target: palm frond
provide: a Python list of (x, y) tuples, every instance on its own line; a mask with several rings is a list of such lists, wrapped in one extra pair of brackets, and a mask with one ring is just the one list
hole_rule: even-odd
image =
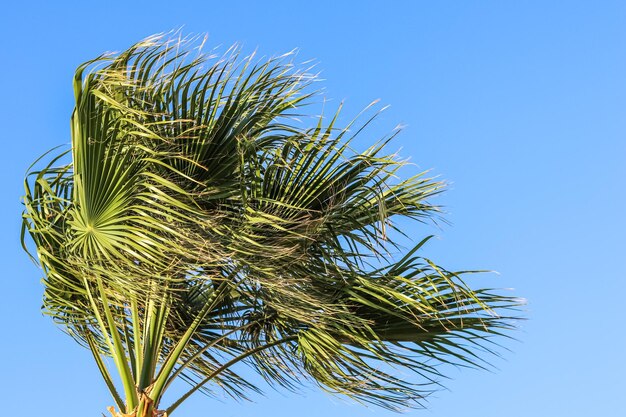
[[(71, 162), (62, 163), (68, 151), (54, 151), (47, 165), (28, 171), (25, 187), (22, 241), (25, 249), (30, 236), (43, 274), (45, 311), (80, 343), (89, 348), (119, 408), (139, 414), (158, 406), (164, 392), (176, 378), (191, 383), (191, 390), (168, 408), (169, 413), (196, 390), (210, 394), (218, 389), (240, 399), (261, 388), (234, 368), (245, 363), (272, 385), (293, 389), (304, 380), (313, 381), (328, 391), (392, 409), (418, 405), (443, 376), (438, 363), (486, 367), (485, 354), (497, 353), (491, 338), (508, 335), (520, 300), (487, 290), (472, 290), (462, 279), (468, 272), (450, 272), (417, 254), (427, 238), (398, 260), (391, 254), (399, 250), (397, 220), (404, 218), (426, 223), (440, 217), (439, 208), (430, 201), (445, 185), (423, 173), (401, 180), (404, 161), (386, 151), (393, 134), (360, 153), (351, 148), (352, 141), (365, 135), (370, 119), (338, 128), (339, 109), (328, 123), (320, 116), (313, 128), (304, 128), (294, 117), (311, 101), (314, 76), (292, 64), (289, 55), (261, 62), (252, 57), (241, 59), (237, 47), (220, 57), (193, 51), (198, 39), (169, 40), (163, 35), (149, 38), (116, 55), (101, 56), (78, 67), (74, 81), (76, 104), (72, 117)], [(123, 384), (124, 404), (102, 357), (112, 357)], [(393, 369), (410, 370), (414, 379), (400, 378)]]

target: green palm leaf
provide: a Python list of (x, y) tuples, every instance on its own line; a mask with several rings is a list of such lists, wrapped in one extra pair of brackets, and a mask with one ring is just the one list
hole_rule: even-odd
[[(79, 67), (74, 82), (76, 106), (72, 115), (72, 160), (66, 163), (66, 150), (39, 169), (30, 169), (25, 184), (22, 242), (26, 250), (29, 235), (44, 275), (44, 304), (46, 312), (92, 353), (120, 411), (138, 416), (153, 415), (170, 383), (179, 378), (191, 384), (190, 391), (166, 409), (170, 414), (196, 390), (210, 394), (220, 390), (240, 399), (260, 388), (234, 369), (236, 364), (247, 364), (271, 384), (294, 389), (303, 380), (313, 381), (326, 390), (385, 407), (419, 406), (442, 375), (438, 363), (485, 367), (484, 353), (494, 353), (491, 337), (506, 335), (513, 322), (510, 313), (521, 301), (486, 290), (471, 290), (461, 279), (467, 272), (450, 272), (417, 254), (428, 237), (398, 260), (390, 254), (400, 249), (396, 219), (405, 218), (428, 223), (441, 213), (429, 200), (443, 189), (443, 184), (423, 174), (397, 181), (403, 162), (385, 151), (388, 138), (361, 152), (352, 151), (350, 143), (368, 124), (355, 121), (345, 128), (336, 127), (338, 111), (327, 125), (321, 116), (313, 128), (305, 128), (294, 118), (310, 100), (312, 75), (296, 69), (286, 56), (259, 63), (252, 58), (239, 60), (237, 48), (218, 58), (195, 52), (193, 39), (174, 42), (155, 35), (116, 55), (102, 56)], [(123, 386), (123, 399), (102, 357), (112, 357)], [(406, 382), (395, 374), (394, 367), (411, 370), (416, 377)]]

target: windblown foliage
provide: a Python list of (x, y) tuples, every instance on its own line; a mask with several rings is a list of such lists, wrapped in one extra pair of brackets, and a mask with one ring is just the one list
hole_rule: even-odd
[[(293, 67), (284, 56), (257, 64), (253, 59), (239, 60), (236, 48), (220, 59), (200, 53), (194, 41), (171, 41), (156, 35), (117, 55), (101, 56), (79, 67), (74, 78), (76, 105), (71, 118), (71, 162), (63, 164), (68, 151), (59, 153), (42, 169), (31, 169), (27, 177), (22, 241), (31, 236), (44, 275), (44, 309), (79, 342), (90, 349), (120, 412), (136, 416), (158, 415), (161, 398), (171, 382), (180, 377), (191, 385), (189, 392), (165, 408), (168, 415), (196, 390), (211, 394), (220, 390), (241, 399), (258, 386), (236, 370), (235, 364), (247, 364), (271, 384), (290, 388), (308, 379), (328, 391), (386, 407), (418, 406), (440, 376), (439, 362), (482, 367), (481, 352), (489, 351), (490, 337), (510, 328), (510, 320), (499, 313), (518, 304), (517, 300), (485, 290), (472, 290), (461, 281), (461, 273), (450, 272), (417, 254), (425, 239), (398, 260), (389, 253), (397, 251), (394, 217), (426, 222), (438, 215), (438, 208), (427, 200), (442, 190), (442, 184), (422, 174), (401, 181), (394, 179), (403, 162), (384, 152), (385, 140), (362, 152), (351, 151), (350, 142), (368, 124), (336, 128), (337, 113), (327, 125), (321, 116), (311, 129), (294, 119), (311, 98), (309, 86), (314, 77)], [(103, 358), (112, 356), (124, 393), (118, 392)], [(412, 382), (393, 375), (393, 367), (413, 371)]]

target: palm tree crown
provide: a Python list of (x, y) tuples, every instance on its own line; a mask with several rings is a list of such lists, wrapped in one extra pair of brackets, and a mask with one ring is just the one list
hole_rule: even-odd
[[(173, 41), (155, 35), (118, 54), (99, 57), (79, 67), (74, 78), (76, 105), (71, 118), (72, 151), (60, 152), (43, 167), (31, 169), (27, 177), (22, 241), (31, 236), (44, 275), (44, 310), (81, 344), (89, 348), (115, 401), (120, 415), (159, 416), (162, 395), (176, 378), (190, 383), (189, 392), (165, 408), (170, 415), (191, 393), (220, 391), (243, 398), (258, 385), (234, 365), (246, 364), (271, 384), (291, 388), (306, 379), (330, 392), (386, 407), (418, 406), (440, 376), (438, 362), (482, 366), (479, 351), (489, 351), (490, 338), (511, 328), (511, 320), (501, 313), (519, 304), (518, 300), (485, 290), (471, 290), (460, 277), (417, 254), (425, 239), (399, 258), (391, 254), (399, 249), (395, 219), (432, 220), (440, 211), (427, 200), (442, 190), (442, 184), (422, 174), (403, 180), (394, 179), (403, 162), (383, 150), (388, 137), (362, 152), (353, 151), (349, 144), (368, 122), (336, 128), (337, 112), (327, 124), (321, 116), (307, 129), (296, 118), (312, 97), (308, 87), (315, 77), (292, 66), (285, 56), (256, 64), (252, 58), (239, 61), (236, 48), (219, 58), (200, 53), (194, 40)], [(104, 357), (112, 357), (124, 393), (118, 391)], [(393, 373), (395, 366), (413, 371), (415, 378), (408, 382)]]

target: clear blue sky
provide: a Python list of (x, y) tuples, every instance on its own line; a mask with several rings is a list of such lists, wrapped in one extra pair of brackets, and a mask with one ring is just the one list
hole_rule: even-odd
[[(449, 268), (482, 268), (500, 271), (494, 285), (516, 288), (514, 293), (529, 300), (522, 325), (493, 373), (452, 369), (448, 389), (431, 397), (428, 411), (410, 411), (407, 416), (523, 417), (530, 416), (626, 416), (626, 341), (624, 295), (626, 291), (626, 3), (622, 1), (463, 1), (449, 2), (313, 1), (218, 2), (205, 0), (176, 2), (15, 2), (1, 6), (0, 19), (2, 147), (0, 168), (3, 187), (1, 251), (5, 273), (0, 281), (2, 326), (0, 395), (3, 416), (98, 416), (112, 403), (87, 350), (83, 350), (40, 313), (40, 274), (18, 247), (23, 173), (33, 159), (47, 149), (69, 141), (69, 118), (73, 103), (71, 80), (75, 66), (107, 50), (121, 50), (145, 36), (184, 25), (184, 33), (208, 32), (210, 46), (242, 42), (247, 52), (257, 47), (262, 55), (274, 55), (300, 47), (299, 59), (316, 59), (325, 79), (326, 94), (335, 104), (345, 99), (345, 115), (354, 114), (375, 98), (390, 106), (368, 134), (372, 141), (400, 123), (408, 126), (393, 145), (422, 168), (429, 168), (453, 184), (437, 202), (446, 205), (451, 226), (410, 230), (417, 237), (433, 232), (440, 237), (427, 248), (427, 254)], [(272, 392), (253, 403), (217, 402), (199, 395), (177, 411), (179, 416), (389, 416), (395, 414), (350, 404), (309, 389), (302, 395)]]

